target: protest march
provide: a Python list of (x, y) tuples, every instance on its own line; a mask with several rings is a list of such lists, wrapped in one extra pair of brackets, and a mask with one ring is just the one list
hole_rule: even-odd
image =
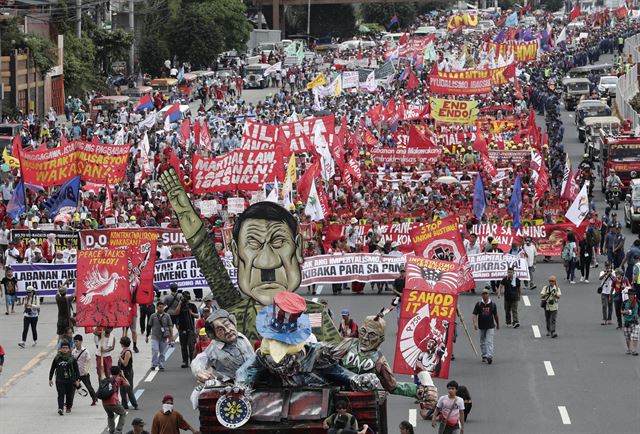
[[(217, 49), (215, 61), (205, 64), (173, 52), (152, 71), (143, 70), (138, 57), (169, 55), (169, 48), (135, 43), (129, 77), (104, 89), (64, 95), (64, 113), (5, 112), (1, 122), (14, 132), (2, 144), (0, 224), (2, 330), (0, 334), (0, 390), (4, 411), (17, 411), (20, 388), (34, 404), (30, 416), (50, 427), (49, 432), (81, 432), (136, 433), (220, 432), (355, 433), (428, 432), (564, 432), (572, 422), (581, 433), (606, 429), (573, 397), (602, 394), (608, 402), (593, 401), (594, 413), (614, 421), (608, 432), (624, 432), (635, 420), (610, 402), (626, 380), (601, 384), (594, 360), (617, 372), (634, 372), (640, 331), (637, 295), (640, 285), (640, 143), (640, 117), (637, 112), (640, 11), (634, 2), (514, 3), (487, 8), (463, 4), (403, 17), (403, 1), (374, 5), (386, 22), (363, 22), (342, 36), (280, 34), (274, 41), (256, 42), (273, 22), (263, 16), (263, 3), (238, 2), (255, 28), (246, 51)], [(326, 8), (362, 6), (285, 3), (282, 19), (300, 16), (314, 23)], [(525, 402), (500, 398), (523, 393), (532, 395), (531, 419), (507, 425), (501, 414), (525, 414)], [(194, 25), (194, 43), (208, 25), (185, 12), (184, 22)], [(43, 425), (30, 430), (11, 421), (7, 433), (42, 432)], [(49, 383), (57, 397), (42, 385), (49, 362)]]

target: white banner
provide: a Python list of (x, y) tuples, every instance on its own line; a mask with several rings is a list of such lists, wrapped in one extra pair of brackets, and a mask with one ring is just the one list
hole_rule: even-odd
[(237, 197), (230, 197), (227, 202), (228, 208), (228, 212), (229, 214), (240, 215), (245, 209), (245, 203), (243, 198)]
[(530, 280), (529, 271), (526, 258), (502, 253), (484, 253), (475, 255), (468, 255), (468, 262), (471, 269), (475, 281), (498, 280), (507, 276), (507, 271), (509, 267), (514, 267), (515, 276), (521, 280)]
[(359, 86), (359, 73), (356, 71), (346, 71), (342, 73), (342, 85), (343, 89), (347, 89), (357, 87)]
[(334, 283), (352, 282), (389, 281), (393, 280), (399, 276), (400, 267), (405, 265), (406, 260), (404, 256), (395, 256), (370, 253), (356, 253), (352, 254), (321, 255), (305, 258), (302, 270), (302, 280), (301, 287), (313, 284)]
[[(205, 278), (202, 274), (194, 256), (185, 258), (156, 261), (154, 279), (154, 285), (161, 291), (169, 290), (170, 283), (177, 283), (179, 289), (207, 288), (208, 284)], [(237, 286), (237, 269), (233, 266), (231, 258), (222, 257), (221, 258), (234, 285)]]

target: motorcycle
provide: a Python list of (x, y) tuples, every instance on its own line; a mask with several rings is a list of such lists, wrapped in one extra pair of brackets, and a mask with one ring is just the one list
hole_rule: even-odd
[(606, 194), (608, 205), (613, 209), (615, 205), (615, 209), (617, 210), (619, 209), (620, 197), (620, 187), (617, 183), (608, 190)]

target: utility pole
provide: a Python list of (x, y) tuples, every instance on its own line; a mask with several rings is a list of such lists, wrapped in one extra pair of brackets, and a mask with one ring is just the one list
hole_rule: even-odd
[(133, 76), (135, 72), (134, 70), (135, 52), (135, 29), (134, 4), (134, 0), (128, 0), (129, 6), (129, 30), (133, 37), (133, 38), (129, 53), (129, 75)]
[[(311, 0), (308, 0), (307, 5), (307, 37), (309, 37), (310, 35), (310, 31), (311, 5)], [(309, 43), (309, 39), (307, 38), (307, 43)]]
[(79, 40), (80, 39), (82, 35), (82, 20), (81, 1), (83, 0), (76, 0), (76, 36)]

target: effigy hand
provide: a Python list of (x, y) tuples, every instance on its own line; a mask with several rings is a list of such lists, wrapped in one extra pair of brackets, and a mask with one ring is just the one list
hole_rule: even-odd
[(192, 238), (202, 226), (202, 222), (194, 208), (178, 176), (173, 168), (169, 168), (160, 174), (160, 181), (168, 197), (173, 209), (177, 214), (181, 229), (187, 239)]

